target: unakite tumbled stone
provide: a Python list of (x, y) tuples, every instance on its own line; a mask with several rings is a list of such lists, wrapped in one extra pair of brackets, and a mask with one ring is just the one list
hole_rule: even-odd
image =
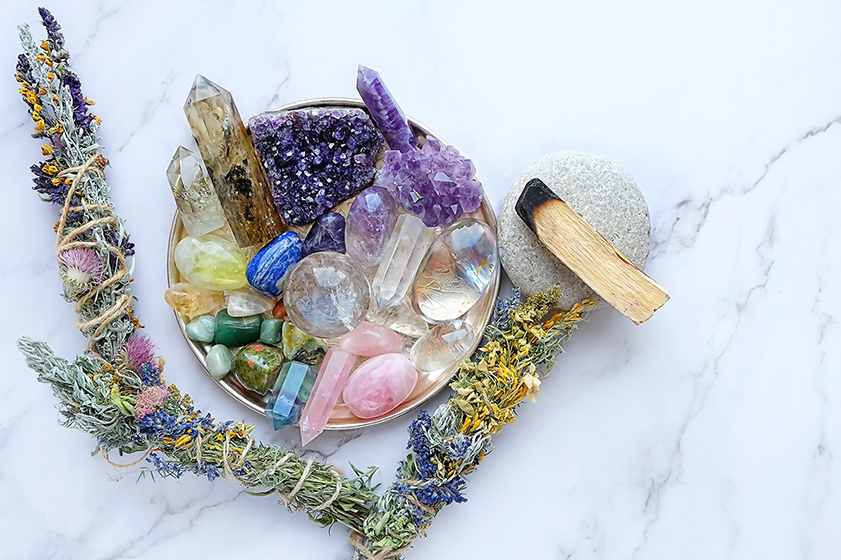
[(283, 321), (278, 319), (267, 319), (262, 322), (260, 329), (260, 340), (266, 344), (277, 344), (281, 339), (282, 333)]
[(214, 379), (220, 380), (229, 373), (232, 365), (233, 356), (228, 347), (222, 344), (215, 344), (208, 352), (205, 359), (206, 368)]
[(243, 317), (232, 317), (228, 314), (227, 310), (223, 309), (218, 312), (216, 316), (216, 324), (215, 339), (218, 344), (223, 344), (230, 348), (238, 347), (258, 340), (260, 335), (260, 328), (262, 321), (262, 317), (258, 315)]
[(245, 386), (261, 394), (265, 394), (273, 383), (284, 362), (284, 354), (277, 348), (259, 343), (253, 343), (244, 347), (238, 352), (233, 361), (232, 370)]
[(185, 331), (188, 338), (195, 341), (202, 342), (213, 342), (215, 335), (215, 326), (216, 322), (214, 317), (210, 315), (200, 315), (185, 326)]

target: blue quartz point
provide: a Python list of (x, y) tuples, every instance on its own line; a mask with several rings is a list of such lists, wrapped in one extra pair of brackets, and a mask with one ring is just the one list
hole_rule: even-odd
[(314, 369), (303, 363), (291, 361), (285, 363), (281, 369), (265, 410), (267, 418), (271, 421), (274, 431), (294, 425), (300, 417), (303, 407), (310, 395), (317, 374)]
[(287, 231), (262, 249), (250, 260), (246, 268), (246, 278), (254, 290), (265, 296), (275, 298), (281, 295), (283, 291), (283, 284), (288, 270), (301, 259), (302, 251), (302, 241), (296, 232)]

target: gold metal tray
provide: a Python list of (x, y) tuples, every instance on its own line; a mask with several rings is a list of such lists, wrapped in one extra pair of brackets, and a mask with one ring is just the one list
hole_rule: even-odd
[[(446, 386), (460, 365), (454, 364), (448, 368), (432, 374), (419, 373), (418, 383), (409, 398), (392, 411), (378, 418), (363, 420), (353, 415), (341, 400), (334, 409), (326, 426), (326, 430), (346, 430), (379, 424), (400, 416), (423, 404)], [(481, 333), (491, 317), (499, 289), (501, 266), (497, 266), (492, 282), (487, 291), (465, 317), (477, 333)], [(241, 384), (234, 374), (230, 374), (216, 383), (237, 402), (260, 414), (264, 414), (266, 397), (252, 391)], [(174, 264), (174, 248), (187, 234), (176, 211), (169, 238), (167, 270), (168, 286), (184, 281)], [(289, 104), (274, 110), (279, 111), (323, 107), (348, 107), (366, 109), (360, 100), (345, 98), (321, 98)], [(186, 342), (206, 372), (205, 356), (211, 345), (193, 341), (187, 338), (185, 330), (186, 323), (178, 313), (173, 312)], [(497, 231), (497, 222), (493, 208), (485, 194), (482, 206), (470, 215), (485, 222)], [(435, 138), (443, 143), (447, 143), (426, 126), (407, 116), (408, 121), (418, 136)], [(301, 228), (290, 228), (304, 237), (309, 226)], [(345, 201), (337, 208), (346, 208), (350, 201)], [(471, 351), (480, 343), (481, 335)]]

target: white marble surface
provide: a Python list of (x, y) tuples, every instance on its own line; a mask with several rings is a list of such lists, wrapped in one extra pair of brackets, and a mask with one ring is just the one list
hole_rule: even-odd
[[(254, 421), (265, 440), (298, 444), (295, 434), (271, 434), (264, 423), (221, 393), (191, 357), (163, 300), (167, 235), (174, 207), (163, 172), (176, 146), (191, 139), (180, 108), (197, 71), (230, 88), (245, 116), (300, 98), (353, 95), (358, 62), (379, 70), (404, 108), (473, 159), (497, 209), (509, 185), (532, 161), (555, 150), (578, 149), (600, 153), (618, 162), (634, 176), (649, 201), (654, 232), (648, 272), (670, 291), (673, 299), (647, 323), (637, 328), (611, 308), (596, 312), (570, 343), (536, 405), (523, 405), (519, 420), (495, 440), (496, 450), (470, 480), (467, 502), (444, 510), (407, 558), (704, 559), (828, 559), (841, 555), (841, 405), (841, 335), (837, 318), (841, 307), (841, 71), (841, 4), (835, 1), (729, 0), (616, 2), (238, 2), (188, 0), (176, 2), (53, 2), (50, 7), (64, 27), (73, 64), (100, 117), (113, 195), (137, 245), (136, 309), (167, 360), (167, 375), (217, 417)], [(234, 484), (196, 479), (156, 480), (118, 473), (90, 453), (95, 444), (87, 435), (59, 427), (50, 388), (36, 383), (13, 344), (20, 334), (47, 340), (65, 357), (83, 350), (71, 307), (61, 300), (52, 249), (56, 211), (31, 192), (28, 166), (40, 156), (12, 75), (17, 46), (15, 23), (38, 24), (35, 2), (1, 0), (0, 55), (6, 77), (0, 90), (0, 156), (3, 178), (2, 339), (3, 383), (0, 389), (0, 555), (4, 558), (121, 559), (271, 557), (346, 559), (350, 553), (345, 529), (324, 530), (277, 505), (274, 498), (249, 498)], [(323, 435), (313, 448), (337, 464), (380, 465), (386, 483), (404, 452), (407, 419), (362, 432)]]

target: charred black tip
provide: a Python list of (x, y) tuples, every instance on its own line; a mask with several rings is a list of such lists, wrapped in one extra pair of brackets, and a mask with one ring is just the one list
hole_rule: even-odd
[(534, 220), (534, 212), (544, 204), (551, 201), (560, 199), (544, 182), (537, 178), (529, 180), (515, 205), (515, 210), (517, 214), (529, 228), (532, 231), (537, 235), (536, 226)]

